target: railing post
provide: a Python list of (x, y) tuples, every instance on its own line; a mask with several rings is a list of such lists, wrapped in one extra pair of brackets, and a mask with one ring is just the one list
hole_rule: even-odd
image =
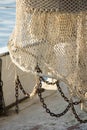
[(3, 94), (3, 82), (1, 78), (2, 68), (2, 59), (0, 59), (0, 115), (6, 114), (6, 110), (5, 105)]

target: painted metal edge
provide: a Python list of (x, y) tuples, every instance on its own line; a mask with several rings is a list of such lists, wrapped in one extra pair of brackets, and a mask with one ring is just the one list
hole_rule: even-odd
[(4, 47), (0, 48), (0, 57), (2, 57), (8, 55), (9, 55), (8, 48), (7, 47)]

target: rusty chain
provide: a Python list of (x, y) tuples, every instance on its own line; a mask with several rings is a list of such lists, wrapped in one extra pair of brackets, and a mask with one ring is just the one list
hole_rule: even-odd
[(55, 82), (50, 82), (46, 80), (42, 77), (40, 77), (43, 82), (49, 85), (55, 85), (56, 84), (56, 80)]
[(17, 114), (19, 111), (19, 105), (18, 107), (19, 99), (18, 101), (19, 94), (19, 90), (18, 92), (19, 89), (19, 87), (22, 92), (26, 97), (30, 97), (30, 96), (24, 89), (19, 79), (19, 76), (17, 76), (17, 79), (15, 81), (15, 92), (16, 102), (16, 106), (15, 110)]
[[(55, 83), (57, 87), (59, 92), (60, 92), (61, 96), (63, 97), (65, 101), (69, 103), (70, 101), (65, 95), (62, 90), (59, 84), (59, 81), (56, 81), (52, 83), (52, 82), (47, 81), (42, 77), (40, 77), (40, 81), (41, 80), (47, 84), (50, 85), (55, 85)], [(76, 102), (76, 101), (72, 103), (75, 105), (77, 105), (81, 103), (81, 101)]]
[[(65, 101), (69, 103), (70, 101), (65, 95), (61, 88), (59, 84), (59, 80), (58, 82), (57, 80), (56, 85), (58, 89), (58, 90)], [(75, 102), (77, 101), (73, 102), (73, 105), (77, 105), (81, 103), (81, 101)]]
[(78, 115), (76, 111), (72, 100), (71, 101), (71, 105), (72, 111), (74, 115), (78, 122), (79, 121), (81, 123), (87, 123), (87, 120), (82, 120)]
[(16, 102), (15, 106), (16, 104), (15, 110), (17, 114), (19, 112), (19, 108), (18, 103), (19, 102), (18, 99), (19, 94), (18, 91), (18, 83), (19, 82), (15, 81), (15, 94), (16, 100), (15, 104)]
[[(47, 84), (50, 85), (55, 85), (55, 83), (57, 87), (59, 92), (60, 92), (61, 96), (63, 97), (65, 101), (69, 103), (69, 99), (66, 97), (61, 88), (59, 84), (59, 81), (51, 82), (50, 82), (46, 80), (41, 76), (40, 75), (40, 80), (41, 80)], [(39, 68), (38, 63), (36, 67), (37, 68), (35, 68), (37, 72), (38, 73), (42, 73), (42, 70)], [(81, 101), (77, 101), (79, 102), (73, 102), (74, 105), (77, 105), (81, 103)]]
[(70, 108), (71, 107), (71, 103), (69, 103), (65, 110), (61, 113), (57, 114), (54, 113), (50, 111), (50, 110), (45, 103), (41, 93), (41, 91), (39, 91), (41, 89), (42, 85), (41, 80), (43, 78), (40, 78), (40, 82), (39, 85), (37, 93), (38, 92), (38, 95), (43, 106), (43, 107), (46, 111), (46, 112), (50, 114), (50, 116), (55, 117), (60, 117), (66, 114)]
[(23, 94), (27, 97), (30, 97), (30, 94), (25, 91), (19, 79), (19, 76), (17, 76), (17, 79), (18, 85)]
[(82, 102), (80, 101), (76, 102), (72, 102), (74, 101), (70, 99), (70, 100), (66, 97), (61, 88), (59, 85), (59, 81), (56, 81), (56, 83), (58, 90), (63, 98), (64, 98), (65, 101), (68, 102), (68, 106), (66, 108), (62, 113), (56, 114), (52, 112), (51, 111), (47, 106), (44, 100), (40, 91), (39, 90), (42, 86), (42, 80), (43, 82), (42, 77), (41, 78), (40, 76), (39, 80), (40, 80), (39, 85), (38, 89), (39, 88), (37, 92), (38, 92), (38, 95), (40, 99), (40, 103), (41, 102), (43, 107), (46, 111), (46, 112), (50, 114), (50, 116), (55, 117), (60, 117), (66, 114), (71, 107), (72, 109), (72, 111), (74, 115), (78, 122), (79, 121), (81, 123), (87, 123), (87, 120), (82, 120), (78, 115), (74, 107), (74, 105), (78, 105)]
[[(78, 105), (82, 102), (80, 101), (75, 101), (74, 103), (72, 99), (69, 99), (66, 97), (59, 84), (59, 81), (51, 82), (50, 82), (46, 80), (41, 76), (39, 78), (39, 82), (38, 86), (37, 93), (40, 99), (40, 103), (41, 102), (43, 107), (46, 111), (49, 115), (50, 113), (50, 116), (54, 117), (58, 117), (57, 118), (62, 116), (66, 114), (69, 110), (71, 108), (72, 108), (72, 112), (77, 120), (78, 121), (81, 123), (87, 123), (87, 120), (82, 120), (78, 115), (75, 109), (74, 105)], [(56, 85), (58, 89), (58, 90), (63, 98), (68, 104), (68, 105), (63, 112), (62, 112), (58, 114), (56, 114), (52, 112), (51, 111), (47, 106), (45, 102), (43, 97), (42, 96), (41, 88), (42, 90), (41, 86), (42, 88), (42, 82), (44, 82), (49, 85), (55, 85), (56, 83)], [(19, 110), (18, 103), (18, 95), (19, 97), (18, 89), (20, 88), (24, 95), (28, 97), (31, 96), (27, 93), (26, 92), (23, 88), (21, 83), (19, 79), (19, 76), (17, 76), (17, 78), (15, 82), (15, 87), (16, 85), (15, 89), (16, 93), (15, 95), (16, 99), (16, 110), (17, 114)], [(37, 73), (42, 73), (42, 72), (38, 66), (35, 68), (37, 71)]]

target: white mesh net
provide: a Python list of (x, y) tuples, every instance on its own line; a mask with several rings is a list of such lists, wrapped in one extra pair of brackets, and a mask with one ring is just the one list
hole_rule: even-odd
[(77, 89), (77, 95), (80, 97), (87, 99), (87, 89), (86, 85), (87, 81), (87, 0), (16, 0), (16, 25), (12, 34), (10, 38), (8, 46), (11, 57), (13, 62), (20, 68), (24, 71), (29, 72), (35, 72), (35, 68), (38, 64), (43, 73), (41, 74), (48, 76), (54, 77), (57, 79), (61, 78), (61, 80), (65, 81), (67, 84), (71, 86), (73, 92), (76, 85)]

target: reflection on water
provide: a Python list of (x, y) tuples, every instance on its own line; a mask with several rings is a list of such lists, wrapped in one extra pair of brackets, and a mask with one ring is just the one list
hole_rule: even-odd
[(9, 37), (13, 29), (15, 22), (15, 0), (0, 0), (0, 47), (3, 47), (7, 45)]

